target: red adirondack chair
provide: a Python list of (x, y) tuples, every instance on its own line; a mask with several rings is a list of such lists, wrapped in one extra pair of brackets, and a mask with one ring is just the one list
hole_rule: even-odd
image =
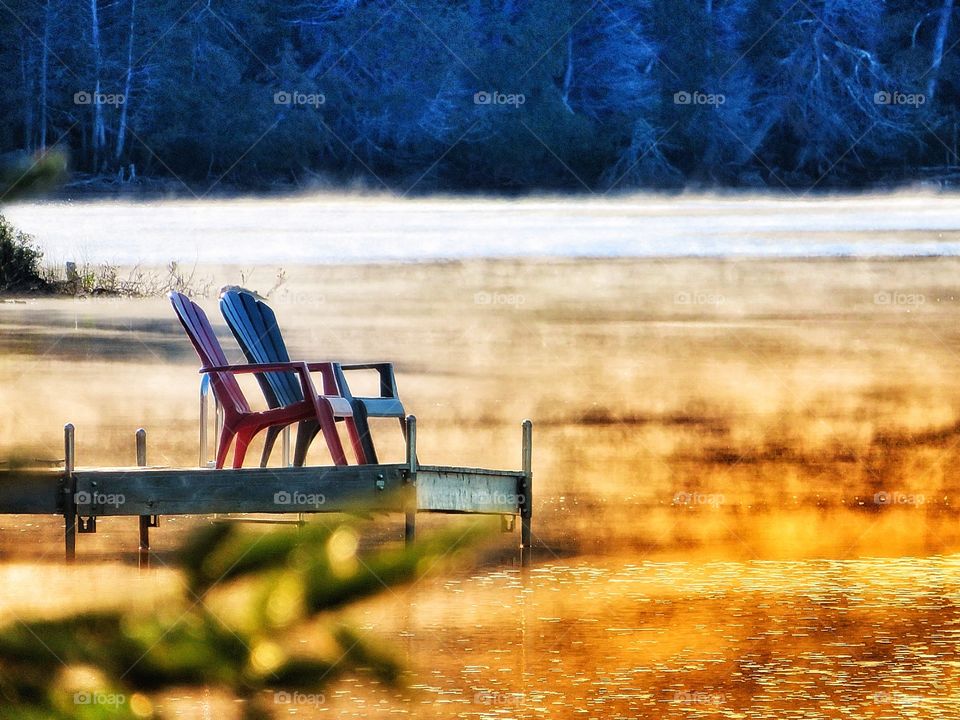
[[(359, 464), (366, 462), (350, 403), (338, 392), (333, 364), (296, 362), (230, 365), (204, 311), (182, 293), (170, 292), (169, 298), (201, 361), (201, 373), (209, 373), (214, 394), (223, 409), (224, 423), (218, 446), (216, 468), (223, 468), (231, 442), (236, 438), (233, 468), (241, 467), (249, 443), (258, 432), (269, 427), (283, 427), (302, 420), (314, 420), (318, 422), (334, 462), (337, 466), (348, 464), (336, 427), (336, 420), (344, 419)], [(297, 374), (305, 399), (298, 403), (264, 411), (252, 411), (236, 379), (235, 374), (272, 372), (289, 371)], [(317, 393), (310, 372), (319, 372), (323, 380), (323, 394)]]

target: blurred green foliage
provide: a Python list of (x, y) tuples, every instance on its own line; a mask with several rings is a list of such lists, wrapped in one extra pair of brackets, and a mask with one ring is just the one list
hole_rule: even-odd
[[(0, 292), (32, 292), (48, 290), (50, 284), (44, 277), (41, 265), (43, 253), (36, 245), (33, 238), (14, 227), (0, 214)], [(9, 201), (50, 189), (59, 183), (66, 175), (66, 158), (61, 152), (49, 151), (32, 157), (24, 154), (15, 154), (0, 161), (0, 202)]]
[(14, 153), (0, 160), (0, 202), (8, 202), (47, 191), (55, 187), (65, 179), (67, 170), (66, 156), (55, 149), (33, 155)]
[[(172, 688), (215, 688), (243, 701), (243, 717), (249, 720), (272, 717), (288, 707), (283, 700), (298, 692), (314, 698), (341, 675), (364, 667), (385, 683), (402, 687), (402, 665), (379, 644), (357, 633), (332, 612), (455, 561), (481, 532), (476, 524), (403, 547), (382, 549), (366, 554), (358, 553), (358, 535), (352, 526), (309, 524), (300, 529), (255, 532), (233, 523), (218, 523), (195, 532), (182, 547), (177, 562), (184, 576), (184, 591), (176, 603), (166, 603), (158, 614), (138, 610), (88, 612), (63, 619), (15, 623), (0, 630), (0, 717), (12, 720), (77, 718), (83, 720), (157, 717), (151, 697)], [(208, 600), (215, 595), (230, 597), (230, 612), (214, 613)]]

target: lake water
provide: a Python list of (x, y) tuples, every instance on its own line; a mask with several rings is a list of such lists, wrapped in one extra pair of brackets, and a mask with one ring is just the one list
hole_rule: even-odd
[(960, 196), (896, 194), (853, 198), (654, 196), (508, 200), (502, 199), (411, 199), (326, 195), (279, 199), (45, 202), (14, 205), (3, 209), (12, 222), (35, 235), (51, 259), (128, 264), (165, 264), (171, 260), (206, 263), (312, 263), (420, 260), (477, 257), (599, 256), (603, 257), (720, 256), (784, 257), (805, 256), (916, 256), (960, 254)]
[(688, 718), (693, 717), (750, 718), (955, 718), (960, 712), (955, 676), (960, 665), (960, 557), (734, 562), (666, 562), (637, 558), (588, 558), (540, 563), (528, 573), (503, 568), (410, 590), (387, 607), (366, 613), (371, 629), (396, 624), (391, 636), (420, 672), (411, 698), (401, 699), (355, 678), (328, 699), (324, 714), (300, 709), (305, 716), (394, 716), (399, 713), (420, 717)]

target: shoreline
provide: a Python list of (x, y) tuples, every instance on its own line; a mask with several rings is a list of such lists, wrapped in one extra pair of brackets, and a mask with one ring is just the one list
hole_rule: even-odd
[[(85, 173), (73, 173), (61, 187), (51, 191), (52, 197), (69, 200), (131, 198), (135, 200), (191, 198), (229, 199), (257, 197), (280, 197), (289, 198), (314, 193), (375, 195), (396, 195), (406, 184), (398, 181), (396, 188), (386, 187), (363, 176), (351, 179), (337, 179), (320, 176), (302, 183), (283, 181), (246, 185), (232, 184), (214, 180), (208, 182), (190, 181), (168, 176), (138, 176), (135, 181), (118, 181), (115, 175), (92, 175)], [(506, 199), (522, 199), (540, 197), (585, 197), (603, 195), (619, 198), (635, 195), (648, 195), (669, 198), (694, 194), (723, 196), (768, 195), (775, 197), (809, 196), (813, 199), (835, 196), (857, 197), (908, 192), (950, 193), (960, 191), (960, 183), (955, 173), (920, 179), (897, 181), (880, 181), (845, 187), (808, 187), (803, 185), (793, 188), (781, 185), (762, 187), (752, 185), (706, 186), (691, 182), (684, 187), (646, 188), (631, 188), (605, 192), (585, 191), (575, 187), (564, 189), (537, 188), (509, 189), (482, 188), (478, 189), (448, 190), (429, 189), (411, 194), (411, 198), (450, 197), (468, 199), (491, 197)]]

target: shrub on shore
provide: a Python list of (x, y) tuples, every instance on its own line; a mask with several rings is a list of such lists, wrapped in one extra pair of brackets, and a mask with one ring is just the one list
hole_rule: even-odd
[(0, 214), (0, 292), (11, 293), (34, 292), (46, 292), (50, 290), (50, 285), (46, 279), (41, 264), (43, 253), (36, 245), (33, 237), (12, 226), (7, 219)]

